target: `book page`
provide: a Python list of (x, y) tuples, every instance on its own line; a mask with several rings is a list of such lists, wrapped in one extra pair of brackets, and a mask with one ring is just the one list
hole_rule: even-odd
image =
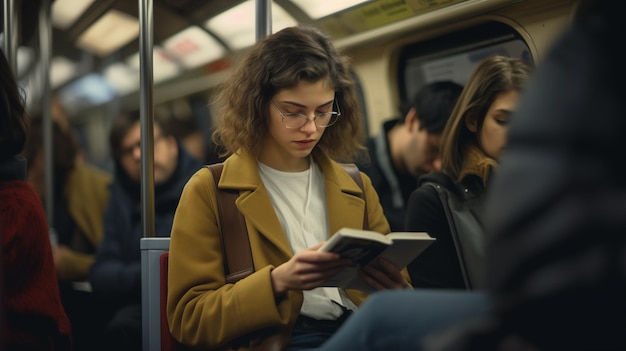
[(344, 258), (350, 258), (354, 264), (363, 267), (376, 257), (388, 247), (387, 244), (367, 239), (350, 237), (344, 237), (341, 241), (337, 242), (329, 251), (340, 254)]
[(380, 256), (392, 262), (401, 269), (405, 267), (415, 258), (419, 255), (436, 240), (426, 233), (418, 232), (401, 232), (389, 234), (389, 237), (393, 240), (393, 244), (384, 251)]
[(333, 252), (338, 254), (344, 258), (349, 258), (354, 263), (346, 267), (337, 274), (323, 284), (322, 286), (347, 287), (351, 281), (362, 267), (368, 264), (382, 252), (387, 248), (391, 241), (383, 235), (379, 233), (357, 229), (347, 228), (342, 228), (325, 243), (319, 250)]
[(397, 232), (386, 235), (370, 231), (350, 228), (342, 228), (323, 245), (320, 250), (338, 253), (343, 257), (353, 259), (353, 264), (345, 268), (320, 286), (331, 286), (350, 289), (355, 289), (367, 292), (373, 292), (373, 289), (358, 276), (358, 272), (365, 266), (371, 263), (376, 265), (376, 260), (381, 257), (390, 261), (402, 270), (429, 246), (436, 240), (424, 232)]
[(372, 241), (368, 239), (348, 237), (344, 237), (341, 241), (337, 242), (329, 251), (337, 253), (343, 257), (352, 259), (353, 263), (346, 267), (320, 286), (329, 286), (345, 288), (350, 285), (350, 283), (357, 275), (359, 270), (375, 258), (389, 246), (377, 241)]
[[(384, 258), (395, 264), (398, 268), (403, 269), (429, 246), (436, 240), (426, 233), (414, 232), (399, 232), (397, 233), (391, 233), (387, 236), (393, 240), (393, 244), (385, 249), (378, 257), (374, 258), (372, 264), (375, 265), (378, 258)], [(355, 277), (346, 288), (360, 290), (369, 293), (374, 292), (373, 288), (359, 277), (357, 272)]]

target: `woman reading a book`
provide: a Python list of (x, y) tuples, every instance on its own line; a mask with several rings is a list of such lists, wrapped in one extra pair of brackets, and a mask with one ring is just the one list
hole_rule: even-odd
[[(362, 228), (366, 217), (369, 230), (387, 234), (390, 228), (369, 178), (361, 173), (362, 189), (337, 161), (349, 162), (362, 147), (360, 143), (363, 132), (354, 86), (346, 59), (338, 53), (326, 36), (312, 27), (292, 27), (280, 31), (264, 39), (251, 48), (232, 76), (221, 89), (218, 99), (219, 111), (214, 138), (228, 153), (216, 190), (211, 170), (203, 168), (190, 179), (182, 195), (175, 216), (170, 243), (167, 315), (171, 334), (180, 342), (195, 349), (266, 349), (270, 343), (275, 350), (295, 350), (317, 346), (329, 337), (367, 296), (364, 292), (321, 286), (332, 276), (351, 262), (335, 253), (318, 251), (323, 242), (342, 227)], [(232, 228), (224, 227), (220, 221), (217, 194), (222, 189), (235, 190), (239, 195), (236, 201), (237, 208), (244, 218), (255, 271), (232, 284), (227, 279), (224, 265), (228, 251), (224, 250), (220, 233), (227, 236)], [(363, 277), (375, 290), (407, 288), (407, 275), (388, 261), (380, 260), (378, 268), (368, 266), (362, 270)]]

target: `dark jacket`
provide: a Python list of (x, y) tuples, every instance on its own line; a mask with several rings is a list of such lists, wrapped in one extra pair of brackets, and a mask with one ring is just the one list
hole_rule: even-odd
[(48, 226), (40, 198), (30, 184), (24, 181), (26, 174), (26, 160), (20, 157), (0, 162), (0, 237), (2, 241), (2, 325), (1, 350), (29, 350), (46, 351), (71, 349), (71, 327), (61, 302), (57, 280), (48, 233)]
[[(425, 231), (437, 240), (407, 266), (412, 284), (415, 288), (447, 288), (464, 289), (465, 285), (455, 247), (442, 203), (436, 190), (431, 186), (421, 186), (412, 193), (408, 205), (406, 227), (406, 231)], [(441, 183), (428, 174), (419, 179)], [(444, 178), (449, 180), (446, 175), (441, 174)], [(454, 188), (453, 182), (449, 187)]]
[(400, 174), (394, 169), (389, 151), (389, 146), (387, 135), (390, 129), (397, 125), (397, 119), (384, 122), (380, 134), (367, 140), (366, 144), (369, 154), (370, 162), (361, 161), (357, 163), (359, 169), (370, 177), (372, 184), (378, 195), (385, 215), (390, 225), (391, 231), (404, 231), (407, 203), (412, 191), (417, 187), (417, 179), (409, 174)]
[(586, 14), (559, 38), (534, 73), (510, 125), (507, 148), (488, 195), (486, 228), (490, 239), (487, 245), (488, 292), (493, 299), (493, 311), (484, 323), (473, 323), (448, 350), (626, 350), (626, 165), (624, 155), (626, 75), (617, 43), (622, 41), (626, 28), (620, 1), (582, 1), (596, 9)]
[(626, 170), (624, 155), (626, 76), (616, 43), (621, 42), (626, 29), (619, 1), (597, 1), (590, 1), (597, 8), (556, 43), (538, 68), (510, 125), (509, 143), (498, 176), (494, 178), (493, 194), (488, 203), (489, 222), (488, 232), (494, 236), (489, 246), (488, 265), (489, 288), (495, 299), (497, 335), (519, 335), (538, 350), (626, 350)]
[[(419, 186), (411, 195), (407, 208), (406, 231), (426, 232), (438, 239), (413, 261), (407, 267), (414, 287), (468, 289), (484, 288), (485, 254), (484, 211), (487, 183), (495, 162), (473, 145), (466, 151), (460, 180), (454, 181), (443, 172), (434, 172), (420, 177)], [(428, 183), (435, 184), (443, 189), (437, 189)]]
[[(470, 289), (482, 285), (482, 280), (474, 279), (473, 284), (469, 282), (471, 275), (467, 270), (483, 270), (482, 260), (485, 260), (481, 250), (475, 254), (481, 256), (477, 259), (462, 258), (464, 235), (476, 235), (477, 233), (465, 233), (463, 228), (458, 228), (454, 237), (440, 194), (442, 191), (447, 198), (447, 206), (450, 207), (450, 203), (456, 203), (456, 211), (465, 211), (464, 215), (472, 222), (472, 230), (478, 228), (482, 230), (485, 189), (480, 180), (477, 176), (468, 176), (460, 183), (455, 183), (447, 176), (440, 172), (434, 172), (420, 177), (419, 186), (412, 194), (407, 208), (406, 230), (418, 232), (425, 231), (436, 238), (435, 242), (407, 266), (414, 287), (435, 288)], [(442, 188), (437, 190), (427, 182)], [(484, 236), (478, 233), (482, 239), (479, 243), (484, 243)], [(469, 267), (473, 265), (478, 267)]]
[[(139, 303), (141, 296), (141, 273), (140, 240), (144, 235), (141, 217), (142, 213), (140, 191), (140, 184), (130, 180), (121, 167), (116, 167), (115, 178), (110, 187), (110, 200), (104, 218), (105, 231), (104, 238), (98, 248), (95, 261), (91, 268), (89, 276), (94, 292), (112, 298), (116, 298), (127, 303)], [(183, 188), (188, 180), (202, 165), (185, 151), (179, 143), (179, 157), (176, 169), (168, 181), (155, 187), (154, 221), (155, 237), (169, 237), (175, 212)]]

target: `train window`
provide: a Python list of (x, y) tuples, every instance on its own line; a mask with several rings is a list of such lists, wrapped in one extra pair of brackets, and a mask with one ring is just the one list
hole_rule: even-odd
[(464, 85), (475, 65), (484, 57), (495, 54), (520, 57), (532, 63), (533, 61), (528, 46), (518, 33), (510, 27), (502, 23), (492, 22), (466, 30), (407, 46), (401, 52), (398, 72), (400, 97), (404, 101), (417, 92), (421, 86), (433, 81), (444, 80), (451, 80)]
[(79, 110), (89, 107), (106, 103), (115, 98), (116, 94), (113, 88), (105, 81), (101, 75), (93, 73), (85, 76), (77, 80), (62, 88), (59, 92), (59, 96), (62, 104), (67, 107), (69, 113), (71, 114)]

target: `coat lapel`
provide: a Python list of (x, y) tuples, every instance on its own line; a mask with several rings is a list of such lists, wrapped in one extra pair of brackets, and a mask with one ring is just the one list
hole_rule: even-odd
[[(290, 245), (279, 220), (276, 215), (268, 193), (260, 178), (256, 159), (252, 155), (242, 153), (231, 156), (225, 162), (219, 184), (219, 188), (234, 189), (239, 191), (240, 195), (236, 202), (238, 209), (247, 219), (246, 223), (251, 237), (251, 242), (258, 242), (260, 238), (252, 238), (253, 234), (263, 237), (274, 245), (287, 258), (292, 256)], [(321, 168), (325, 178), (325, 189), (329, 222), (329, 235), (333, 234), (343, 227), (362, 228), (365, 203), (360, 197), (362, 191), (347, 172), (338, 164), (332, 161), (321, 152), (315, 152), (315, 159)]]
[[(236, 202), (238, 209), (246, 218), (246, 223), (248, 230), (250, 236), (257, 235), (263, 236), (288, 258), (293, 255), (287, 238), (283, 230), (281, 223), (276, 215), (268, 193), (260, 178), (256, 159), (252, 156), (248, 154), (235, 154), (227, 159), (224, 163), (223, 173), (219, 183), (219, 188), (235, 189), (239, 191), (240, 195)], [(251, 242), (257, 242), (259, 241), (251, 237)]]
[(330, 236), (343, 227), (356, 228), (362, 228), (365, 208), (365, 203), (360, 197), (362, 192), (359, 186), (355, 183), (350, 175), (337, 163), (331, 161), (328, 157), (318, 152), (315, 157), (323, 172), (325, 177), (325, 189), (327, 201), (327, 206)]

